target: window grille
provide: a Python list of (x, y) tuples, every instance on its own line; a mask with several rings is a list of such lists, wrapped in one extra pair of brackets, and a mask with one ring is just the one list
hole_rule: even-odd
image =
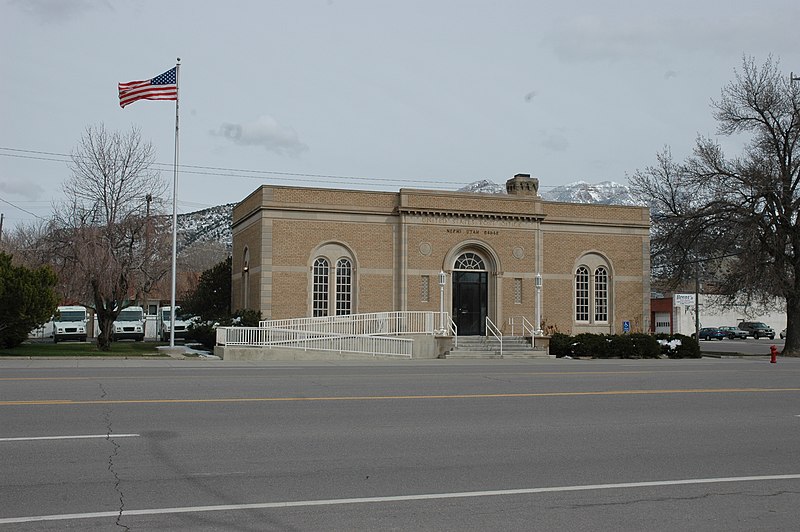
[(522, 278), (514, 278), (514, 303), (518, 305), (522, 303)]
[(483, 259), (478, 255), (470, 251), (459, 256), (455, 262), (454, 269), (457, 270), (474, 270), (485, 271), (486, 269)]
[(589, 322), (589, 270), (584, 265), (577, 269), (575, 276), (575, 320), (581, 322)]
[(430, 298), (430, 275), (423, 275), (421, 279), (421, 302), (429, 302)]
[(351, 263), (347, 258), (342, 258), (337, 261), (336, 272), (336, 315), (347, 315), (351, 314), (352, 282), (352, 268)]
[(313, 270), (313, 299), (312, 308), (314, 317), (324, 316), (328, 315), (329, 279), (329, 264), (326, 258), (318, 258), (314, 261)]
[(594, 318), (596, 322), (608, 322), (608, 273), (605, 267), (600, 266), (595, 270), (594, 281)]

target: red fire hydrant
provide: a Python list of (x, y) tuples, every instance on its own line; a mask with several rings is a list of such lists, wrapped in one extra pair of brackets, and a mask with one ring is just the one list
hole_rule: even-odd
[(771, 345), (770, 350), (771, 359), (770, 357), (770, 363), (776, 363), (777, 359), (778, 351), (775, 345)]

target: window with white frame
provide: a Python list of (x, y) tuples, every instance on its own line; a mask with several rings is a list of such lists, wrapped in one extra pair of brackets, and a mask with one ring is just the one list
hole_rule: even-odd
[(577, 270), (575, 276), (575, 319), (579, 322), (589, 322), (589, 272), (588, 268), (584, 266), (580, 266)]
[(347, 315), (351, 314), (352, 289), (352, 266), (350, 260), (346, 258), (341, 258), (337, 261), (336, 272), (336, 315)]
[(595, 322), (608, 322), (608, 273), (606, 267), (600, 266), (595, 270), (594, 277), (594, 318)]
[(320, 257), (314, 260), (313, 271), (312, 306), (312, 315), (316, 317), (328, 315), (329, 283), (329, 264), (326, 258)]
[(575, 321), (583, 323), (608, 323), (611, 310), (611, 286), (610, 268), (603, 257), (595, 253), (590, 253), (581, 258), (582, 264), (577, 267), (575, 271), (574, 285)]
[(352, 314), (355, 310), (356, 302), (356, 292), (355, 262), (353, 256), (345, 246), (335, 243), (329, 243), (319, 247), (315, 252), (311, 267), (310, 290), (311, 294), (310, 307), (311, 316), (346, 315)]
[(472, 252), (466, 252), (459, 256), (454, 263), (454, 270), (472, 270), (485, 271), (486, 269), (483, 259), (478, 255)]

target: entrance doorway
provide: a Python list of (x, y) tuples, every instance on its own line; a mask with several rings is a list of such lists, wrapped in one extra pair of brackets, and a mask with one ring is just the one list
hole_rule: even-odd
[(484, 335), (488, 304), (488, 273), (485, 269), (483, 259), (474, 253), (463, 253), (455, 262), (452, 278), (452, 292), (453, 296), (452, 307), (455, 321), (459, 335)]

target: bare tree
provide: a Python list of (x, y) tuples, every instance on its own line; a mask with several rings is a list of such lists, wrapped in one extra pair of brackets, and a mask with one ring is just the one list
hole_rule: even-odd
[(668, 149), (660, 154), (656, 165), (637, 171), (631, 179), (632, 188), (651, 203), (653, 235), (651, 241), (655, 276), (674, 284), (694, 275), (698, 269), (712, 270), (719, 289), (733, 301), (738, 298), (765, 305), (777, 298), (785, 299), (787, 314), (787, 336), (784, 355), (800, 355), (800, 189), (800, 85), (779, 72), (777, 61), (769, 58), (759, 67), (752, 58), (744, 57), (742, 71), (735, 71), (735, 79), (723, 89), (719, 100), (711, 101), (719, 135), (743, 134), (749, 137), (741, 155), (727, 159), (719, 144), (710, 138), (698, 136), (693, 155), (681, 163), (674, 161)]
[(154, 156), (152, 145), (142, 141), (139, 130), (133, 129), (126, 133), (110, 132), (100, 125), (87, 128), (72, 155), (71, 178), (63, 185), (66, 201), (56, 209), (45, 246), (51, 262), (59, 274), (62, 292), (66, 298), (81, 302), (95, 311), (100, 330), (97, 343), (101, 349), (108, 349), (112, 338), (113, 323), (121, 310), (139, 300), (169, 271), (171, 254), (168, 218), (151, 210), (151, 200), (163, 197), (167, 186), (152, 168)]

